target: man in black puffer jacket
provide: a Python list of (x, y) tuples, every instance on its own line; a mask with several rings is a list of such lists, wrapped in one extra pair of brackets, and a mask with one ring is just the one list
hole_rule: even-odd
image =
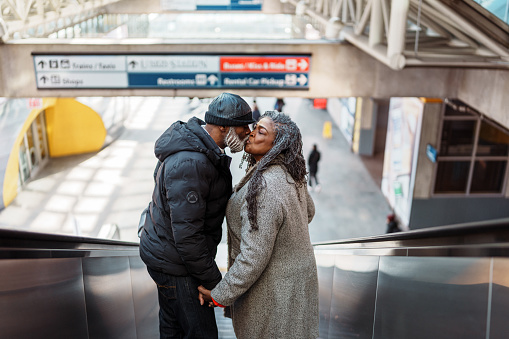
[(213, 308), (201, 306), (198, 297), (198, 285), (211, 289), (221, 280), (221, 274), (214, 260), (222, 234), (222, 225), (227, 202), (232, 190), (232, 179), (229, 167), (232, 159), (223, 152), (226, 146), (233, 152), (243, 151), (244, 143), (250, 133), (249, 124), (254, 123), (250, 106), (238, 95), (223, 92), (211, 102), (205, 115), (205, 122), (193, 116), (187, 123), (180, 121), (176, 122), (160, 136), (155, 145), (155, 154), (159, 161), (154, 172), (155, 186), (149, 210), (140, 239), (140, 254), (148, 269), (149, 273), (158, 286), (160, 311), (159, 316), (161, 338), (217, 338), (217, 328)]

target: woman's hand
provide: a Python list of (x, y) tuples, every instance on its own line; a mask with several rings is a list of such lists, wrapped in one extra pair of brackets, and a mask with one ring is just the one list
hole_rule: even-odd
[(212, 300), (211, 293), (211, 291), (205, 288), (201, 285), (198, 288), (199, 292), (199, 296), (200, 304), (203, 305), (207, 302), (209, 303), (209, 307), (213, 307), (215, 306)]

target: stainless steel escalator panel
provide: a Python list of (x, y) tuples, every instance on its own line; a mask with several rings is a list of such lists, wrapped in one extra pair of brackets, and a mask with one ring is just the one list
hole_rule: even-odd
[(410, 338), (415, 339), (486, 338), (488, 301), (489, 296), (490, 258), (480, 258), (380, 257), (377, 297), (375, 316), (374, 338)]
[(319, 289), (319, 330), (320, 338), (329, 338), (329, 327), (331, 304), (331, 293), (333, 285), (334, 265), (335, 264), (333, 255), (319, 254), (315, 254), (317, 266)]
[(490, 339), (505, 339), (508, 337), (509, 329), (508, 315), (509, 295), (509, 259), (505, 258), (493, 258), (492, 300), (491, 304)]
[(0, 338), (33, 339), (61, 338), (66, 339), (71, 338), (75, 339), (88, 338), (87, 331), (87, 319), (84, 295), (84, 286), (82, 276), (82, 266), (80, 257), (63, 259), (2, 260), (0, 262), (0, 279)]
[(130, 265), (128, 257), (102, 257), (98, 258), (83, 258), (83, 275), (89, 332), (89, 339), (114, 339), (118, 338), (127, 339), (131, 338), (136, 339), (136, 328), (133, 299), (130, 269)]
[(328, 334), (328, 338), (344, 338), (371, 339), (373, 334), (373, 326), (375, 307), (379, 256), (352, 256), (336, 255), (334, 271), (332, 296), (330, 312), (330, 321)]
[(159, 305), (156, 285), (148, 273), (146, 266), (143, 262), (140, 257), (131, 256), (129, 259), (133, 292), (134, 310), (136, 322), (136, 330), (137, 338), (155, 339), (159, 338), (158, 317)]

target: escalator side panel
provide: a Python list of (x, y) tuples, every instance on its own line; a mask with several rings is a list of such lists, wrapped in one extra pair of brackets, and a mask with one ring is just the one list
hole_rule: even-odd
[(490, 325), (490, 339), (506, 339), (509, 332), (508, 312), (509, 298), (509, 259), (505, 258), (493, 258), (493, 282)]
[(133, 292), (134, 312), (135, 313), (137, 338), (155, 339), (159, 338), (158, 321), (158, 314), (159, 308), (157, 291), (155, 283), (147, 273), (147, 268), (139, 256), (130, 256), (129, 259)]
[(65, 339), (69, 338), (84, 339), (88, 338), (86, 311), (81, 259), (77, 258), (62, 259), (0, 260), (0, 338), (32, 339), (59, 338)]
[(373, 326), (375, 309), (377, 282), (379, 260), (379, 256), (365, 256), (335, 255), (335, 262), (331, 306), (330, 321), (328, 335), (329, 338), (342, 338), (371, 339), (373, 334)]
[(381, 257), (379, 271), (374, 333), (373, 339), (389, 338), (438, 339), (460, 338), (464, 339), (477, 338), (486, 338), (490, 275), (490, 258), (418, 257)]
[(331, 304), (334, 270), (334, 263), (335, 259), (333, 255), (319, 254), (315, 254), (317, 266), (319, 289), (319, 330), (320, 338), (329, 338), (329, 326), (331, 310)]
[(91, 257), (83, 259), (83, 277), (85, 289), (85, 295), (89, 333), (89, 339), (107, 339), (109, 338), (136, 339), (136, 327), (134, 312), (134, 306), (131, 281), (130, 266), (128, 257)]

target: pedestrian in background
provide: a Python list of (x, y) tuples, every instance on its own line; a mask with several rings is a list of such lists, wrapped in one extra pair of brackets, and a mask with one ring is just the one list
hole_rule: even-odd
[(276, 102), (274, 107), (276, 111), (281, 112), (283, 111), (283, 108), (285, 104), (284, 100), (281, 98), (277, 98)]
[(256, 124), (260, 118), (260, 112), (257, 104), (255, 99), (254, 98), (252, 109), (253, 119), (255, 122), (251, 125), (251, 129), (254, 130), (256, 125)]
[(398, 223), (396, 219), (394, 214), (389, 214), (387, 217), (387, 228), (386, 233), (391, 233), (400, 232), (401, 230), (398, 225)]
[(313, 188), (313, 179), (315, 183), (315, 191), (320, 193), (321, 187), (317, 178), (318, 164), (318, 163), (320, 159), (320, 153), (317, 149), (317, 145), (315, 143), (311, 152), (308, 158), (309, 174), (310, 174), (309, 179), (309, 184), (311, 191)]
[(214, 288), (221, 279), (221, 274), (214, 259), (222, 236), (222, 226), (227, 203), (232, 191), (232, 179), (230, 168), (231, 158), (225, 154), (224, 148), (229, 147), (233, 153), (242, 151), (246, 140), (250, 132), (249, 124), (253, 123), (251, 108), (240, 96), (228, 93), (222, 93), (211, 102), (205, 115), (205, 122), (193, 116), (188, 122), (177, 121), (161, 135), (155, 144), (155, 155), (159, 161), (154, 172), (155, 186), (140, 240), (140, 255), (158, 289), (160, 338), (218, 338), (218, 332), (213, 308), (201, 306), (198, 297), (198, 286), (203, 285), (210, 289)]
[(258, 106), (256, 102), (256, 100), (253, 100), (252, 112), (253, 118), (255, 121), (256, 123), (259, 120), (260, 116), (260, 112)]

